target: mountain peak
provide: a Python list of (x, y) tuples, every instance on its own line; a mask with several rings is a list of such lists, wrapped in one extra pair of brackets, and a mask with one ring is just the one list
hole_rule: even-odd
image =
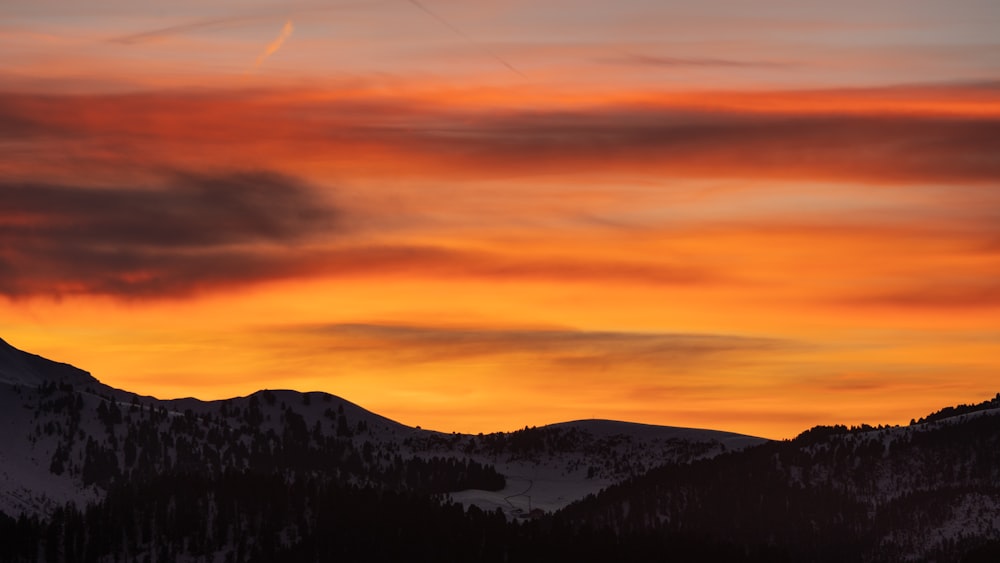
[(91, 383), (97, 381), (89, 373), (66, 363), (56, 362), (27, 352), (21, 351), (0, 338), (0, 382), (4, 383), (37, 387), (45, 383), (70, 383), (74, 384)]

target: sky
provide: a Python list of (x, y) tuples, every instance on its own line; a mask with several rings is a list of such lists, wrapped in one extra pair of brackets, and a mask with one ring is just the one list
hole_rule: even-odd
[(990, 0), (791, 1), (554, 0), (549, 2), (432, 0), (250, 1), (3, 0), (0, 17), (0, 337), (25, 350), (82, 367), (109, 385), (162, 398), (228, 399), (264, 388), (327, 391), (406, 424), (450, 432), (491, 432), (589, 417), (718, 429), (785, 439), (817, 424), (902, 424), (947, 405), (985, 400), (1000, 390), (1000, 30), (1000, 3)]

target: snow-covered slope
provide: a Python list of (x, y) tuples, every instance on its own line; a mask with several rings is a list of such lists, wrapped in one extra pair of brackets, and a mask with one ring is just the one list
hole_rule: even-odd
[(456, 455), (464, 454), (481, 462), (491, 464), (507, 477), (507, 486), (498, 492), (470, 490), (452, 494), (453, 500), (491, 510), (499, 508), (510, 516), (525, 516), (535, 509), (550, 512), (597, 492), (609, 485), (643, 473), (654, 467), (671, 463), (685, 463), (763, 443), (764, 439), (719, 431), (651, 425), (594, 419), (560, 423), (508, 433), (497, 433), (480, 437), (457, 435), (436, 443), (433, 437), (418, 446), (419, 451)]
[(33, 387), (37, 387), (46, 382), (55, 383), (66, 383), (77, 385), (96, 381), (89, 373), (69, 365), (52, 361), (17, 349), (0, 338), (0, 383)]
[(568, 507), (561, 515), (571, 521), (597, 528), (607, 526), (626, 534), (655, 530), (664, 534), (684, 532), (746, 546), (771, 545), (788, 551), (791, 560), (830, 561), (956, 561), (967, 551), (993, 542), (1000, 548), (1000, 412), (1000, 397), (977, 405), (948, 408), (925, 421), (905, 426), (817, 426), (792, 439), (768, 444), (688, 465), (661, 466), (639, 477), (610, 487), (595, 497)]
[(207, 402), (195, 399), (159, 400), (108, 387), (78, 368), (24, 352), (0, 340), (0, 514), (46, 514), (69, 501), (81, 505), (100, 498), (113, 480), (138, 472), (153, 473), (186, 464), (187, 469), (200, 465), (219, 467), (227, 463), (236, 468), (247, 467), (256, 448), (273, 448), (290, 425), (326, 436), (394, 444), (416, 431), (327, 393), (300, 393), (292, 391), (262, 391), (247, 397)]
[(33, 388), (23, 387), (18, 388), (6, 382), (0, 382), (0, 513), (15, 515), (25, 512), (30, 514), (45, 513), (68, 501), (83, 502), (97, 498), (93, 491), (84, 487), (78, 480), (66, 475), (57, 475), (50, 471), (51, 459), (54, 449), (52, 442), (34, 440), (31, 430), (37, 422), (32, 406), (27, 404)]
[(31, 429), (40, 422), (36, 414), (34, 398), (42, 387), (70, 386), (84, 386), (98, 383), (88, 373), (67, 364), (55, 362), (19, 350), (0, 339), (0, 512), (11, 514), (45, 512), (68, 501), (84, 502), (96, 498), (95, 493), (67, 476), (54, 474), (49, 469), (54, 447), (52, 442), (35, 438)]
[(244, 397), (209, 402), (192, 399), (158, 400), (105, 386), (82, 370), (20, 351), (0, 340), (0, 512), (44, 514), (67, 502), (84, 503), (100, 498), (113, 482), (171, 470), (208, 471), (283, 466), (285, 458), (294, 458), (296, 465), (357, 483), (396, 474), (402, 460), (457, 459), (493, 467), (507, 479), (503, 491), (468, 490), (453, 494), (453, 499), (492, 510), (499, 506), (512, 516), (525, 515), (531, 507), (551, 511), (660, 464), (704, 458), (763, 442), (761, 439), (714, 431), (654, 426), (602, 420), (577, 421), (490, 435), (447, 434), (407, 427), (328, 393), (266, 390)]
[[(314, 485), (381, 494), (405, 493), (424, 499), (447, 493), (453, 500), (519, 519), (559, 510), (540, 523), (639, 534), (686, 534), (752, 548), (766, 543), (807, 560), (957, 560), (956, 555), (994, 543), (1000, 548), (1000, 395), (981, 404), (947, 407), (905, 427), (816, 427), (791, 440), (776, 442), (731, 433), (600, 420), (584, 420), (489, 434), (447, 434), (407, 427), (327, 393), (266, 390), (223, 401), (161, 400), (107, 387), (81, 370), (16, 350), (0, 340), (0, 513), (50, 515), (58, 522), (59, 506), (109, 499), (102, 507), (140, 486), (155, 492), (164, 479), (187, 484), (192, 477), (221, 486), (263, 474), (292, 487), (279, 494), (302, 494)], [(175, 502), (182, 491), (161, 496)], [(228, 533), (247, 523), (236, 521)]]

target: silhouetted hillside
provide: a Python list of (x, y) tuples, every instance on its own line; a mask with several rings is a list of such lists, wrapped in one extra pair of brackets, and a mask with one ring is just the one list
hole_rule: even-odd
[(984, 413), (906, 427), (817, 427), (790, 441), (774, 442), (707, 460), (661, 467), (573, 505), (555, 516), (567, 526), (604, 528), (627, 534), (654, 530), (663, 534), (686, 533), (756, 549), (765, 546), (785, 551), (796, 561), (847, 561), (958, 560), (962, 554), (1000, 538), (1000, 415)]
[(822, 425), (778, 443), (724, 432), (591, 420), (482, 435), (445, 434), (406, 427), (330, 394), (266, 391), (224, 401), (158, 400), (107, 387), (80, 370), (27, 354), (0, 342), (0, 471), (0, 561), (92, 562), (131, 561), (603, 561), (995, 561), (1000, 547), (1000, 398), (982, 403), (945, 408), (905, 427)]

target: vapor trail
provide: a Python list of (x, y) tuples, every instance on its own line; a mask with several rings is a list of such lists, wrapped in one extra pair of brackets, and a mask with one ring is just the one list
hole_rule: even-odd
[(212, 29), (243, 25), (259, 21), (271, 20), (280, 16), (299, 15), (307, 13), (318, 13), (343, 10), (358, 7), (368, 7), (397, 0), (361, 0), (359, 1), (348, 1), (331, 4), (326, 2), (321, 4), (315, 3), (295, 3), (286, 7), (280, 12), (271, 10), (254, 14), (238, 16), (204, 19), (182, 23), (108, 39), (109, 42), (129, 45), (145, 43), (205, 29)]
[(270, 16), (243, 16), (241, 17), (214, 18), (174, 25), (143, 32), (109, 39), (110, 42), (130, 45), (144, 43), (175, 35), (203, 29), (208, 29), (235, 25), (256, 20), (269, 19)]
[(524, 78), (523, 74), (508, 62), (487, 47), (476, 41), (461, 30), (428, 8), (417, 0), (407, 0), (413, 5), (455, 33), (516, 74)]
[(265, 60), (279, 50), (282, 45), (285, 41), (292, 33), (294, 29), (291, 19), (288, 19), (285, 23), (278, 37), (268, 45), (264, 52), (257, 58), (255, 65), (255, 69), (260, 67)]

